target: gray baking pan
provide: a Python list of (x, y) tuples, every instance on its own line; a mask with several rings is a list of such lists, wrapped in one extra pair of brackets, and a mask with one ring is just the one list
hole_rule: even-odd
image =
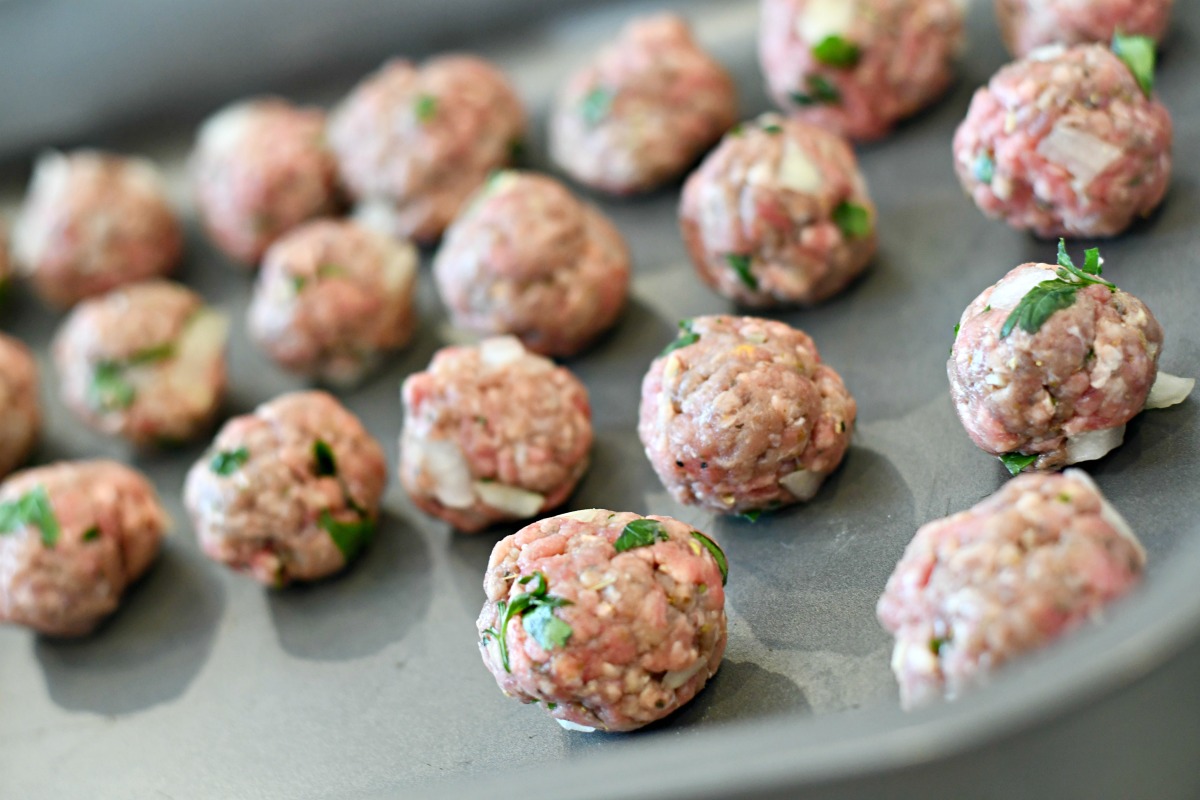
[[(160, 562), (98, 634), (76, 643), (41, 639), (19, 629), (0, 630), (0, 796), (19, 798), (289, 798), (520, 795), (591, 798), (1190, 797), (1200, 794), (1200, 589), (1200, 534), (1195, 517), (1200, 451), (1196, 400), (1136, 419), (1123, 448), (1087, 468), (1142, 536), (1151, 557), (1144, 587), (1097, 626), (1011, 667), (988, 688), (953, 705), (902, 714), (888, 665), (890, 641), (874, 620), (873, 603), (918, 525), (972, 504), (1004, 483), (1003, 467), (972, 447), (950, 408), (944, 366), (954, 323), (971, 298), (1019, 262), (1051, 259), (1054, 247), (988, 222), (963, 198), (951, 170), (949, 141), (974, 89), (1005, 61), (986, 2), (976, 3), (961, 81), (944, 102), (859, 154), (881, 214), (882, 250), (872, 269), (844, 295), (819, 308), (775, 315), (808, 331), (859, 400), (860, 422), (847, 461), (812, 503), (749, 523), (677, 507), (660, 487), (634, 433), (639, 378), (683, 317), (732, 309), (699, 285), (687, 264), (674, 220), (677, 188), (627, 201), (598, 200), (630, 239), (636, 266), (633, 300), (616, 330), (571, 365), (591, 389), (598, 437), (591, 470), (569, 504), (675, 515), (720, 538), (730, 558), (728, 653), (719, 674), (688, 708), (640, 733), (616, 736), (567, 733), (537, 709), (504, 698), (479, 660), (473, 623), (483, 599), (481, 576), (493, 543), (510, 529), (463, 537), (420, 515), (393, 482), (379, 540), (345, 575), (316, 585), (272, 593), (203, 559), (178, 503), (184, 471), (203, 447), (140, 457), (83, 430), (59, 404), (45, 346), (59, 320), (19, 290), (0, 313), (0, 326), (39, 346), (48, 425), (37, 461), (100, 455), (128, 459), (153, 477), (178, 524)], [(1181, 2), (1160, 75), (1161, 96), (1176, 114), (1178, 162), (1174, 185), (1162, 212), (1104, 248), (1109, 276), (1146, 301), (1166, 327), (1165, 370), (1200, 376), (1194, 283), (1200, 202), (1200, 7)], [(468, 27), (437, 45), (477, 49), (505, 65), (540, 118), (557, 80), (629, 17), (670, 3), (616, 2), (562, 9), (498, 38)], [(183, 279), (236, 319), (229, 415), (301, 384), (277, 371), (246, 343), (242, 320), (250, 282), (193, 233)], [(362, 388), (342, 395), (395, 456), (399, 382), (452, 338), (426, 272), (420, 296), (423, 321), (416, 343)], [(676, 2), (738, 78), (746, 116), (767, 109), (754, 54), (755, 2)], [(182, 165), (192, 127), (212, 106), (198, 101), (189, 118), (164, 131), (94, 137), (101, 145), (148, 153), (168, 168), (183, 199)], [(2, 178), (3, 210), (10, 214), (22, 188), (23, 167)], [(543, 138), (534, 136), (527, 165), (545, 169)]]

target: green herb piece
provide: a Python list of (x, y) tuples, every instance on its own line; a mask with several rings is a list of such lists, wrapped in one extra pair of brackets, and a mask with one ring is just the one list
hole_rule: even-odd
[(1009, 453), (998, 456), (1011, 475), (1016, 476), (1032, 465), (1038, 459), (1038, 455), (1027, 455), (1020, 453)]
[(638, 519), (627, 524), (614, 544), (615, 550), (619, 553), (635, 548), (654, 545), (655, 541), (668, 541), (669, 537), (662, 523), (658, 521), (649, 519)]
[(742, 123), (737, 123), (728, 131), (727, 135), (735, 137), (740, 137), (744, 132), (746, 126)]
[(427, 94), (421, 94), (417, 99), (415, 105), (415, 114), (418, 121), (423, 124), (429, 122), (434, 119), (437, 114), (438, 106), (438, 101), (437, 97)]
[(315, 464), (315, 474), (319, 477), (331, 477), (337, 475), (337, 466), (335, 457), (332, 448), (328, 443), (321, 439), (317, 439), (314, 443), (313, 448), (313, 453)]
[(509, 602), (501, 600), (497, 604), (497, 614), (501, 621), (499, 631), (490, 628), (484, 632), (493, 636), (497, 642), (502, 664), (506, 672), (511, 672), (507, 646), (507, 631), (511, 621), (533, 611), (524, 621), (525, 630), (546, 651), (564, 646), (574, 632), (569, 624), (553, 615), (552, 609), (572, 605), (571, 601), (548, 594), (548, 585), (544, 574), (538, 571), (517, 581), (521, 585), (534, 584), (527, 592), (518, 595)]
[(329, 263), (324, 263), (317, 267), (317, 277), (322, 279), (331, 278), (343, 277), (347, 275), (347, 270), (337, 264)]
[(1074, 304), (1078, 290), (1087, 285), (1102, 285), (1116, 292), (1115, 285), (1101, 278), (1102, 265), (1098, 247), (1086, 251), (1084, 267), (1076, 267), (1066, 250), (1065, 241), (1060, 239), (1058, 255), (1059, 268), (1056, 273), (1057, 277), (1037, 284), (1023, 297), (1007, 318), (1000, 332), (1000, 338), (1005, 338), (1017, 327), (1031, 334), (1036, 333), (1049, 317), (1058, 311), (1068, 308)]
[(557, 707), (557, 703), (553, 702), (547, 702), (546, 707), (547, 705), (547, 709), (552, 711), (556, 709)]
[(0, 534), (9, 534), (28, 526), (35, 526), (39, 529), (43, 546), (47, 548), (54, 548), (60, 536), (61, 529), (52, 507), (49, 496), (44, 487), (37, 486), (16, 500), (0, 503)]
[(791, 92), (791, 99), (798, 105), (804, 107), (819, 105), (831, 105), (841, 103), (841, 94), (837, 87), (824, 77), (816, 74), (811, 74), (806, 77), (805, 85), (808, 92)]
[(980, 152), (976, 158), (973, 164), (972, 170), (975, 178), (982, 183), (990, 185), (994, 178), (995, 165), (993, 157), (985, 152)]
[(292, 276), (291, 281), (295, 294), (299, 294), (303, 291), (307, 284), (308, 280), (305, 276)]
[(961, 323), (956, 323), (954, 327), (954, 334), (955, 340), (959, 334), (961, 329)]
[(1069, 493), (1065, 492), (1061, 492), (1057, 495), (1057, 499), (1061, 502), (1066, 504), (1070, 504), (1073, 498)]
[(176, 350), (174, 343), (169, 342), (160, 345), (144, 349), (136, 353), (127, 359), (126, 363), (130, 366), (136, 366), (161, 362), (174, 357)]
[(760, 508), (744, 512), (739, 515), (741, 518), (751, 523), (755, 523), (760, 519), (763, 512)]
[(1127, 36), (1117, 33), (1112, 42), (1112, 50), (1129, 68), (1147, 98), (1153, 95), (1156, 59), (1155, 43), (1151, 38), (1144, 36)]
[(124, 367), (121, 363), (112, 361), (101, 361), (95, 366), (89, 391), (89, 402), (92, 407), (102, 411), (113, 411), (127, 409), (133, 404), (136, 396), (136, 390), (125, 378)]
[(318, 520), (320, 527), (326, 531), (341, 552), (346, 562), (351, 562), (372, 539), (375, 531), (375, 524), (373, 520), (363, 518), (352, 521), (341, 521), (334, 518), (329, 510), (323, 510), (320, 515)]
[(231, 451), (219, 451), (210, 461), (210, 471), (222, 476), (228, 476), (239, 470), (247, 461), (249, 457), (248, 448), (241, 447)]
[(605, 120), (610, 113), (615, 97), (612, 91), (603, 87), (595, 87), (583, 99), (581, 106), (581, 113), (586, 124), (591, 127), (595, 127)]
[(94, 526), (84, 532), (81, 537), (82, 541), (87, 542), (95, 541), (100, 538), (100, 531), (98, 527)]
[(812, 48), (813, 57), (820, 62), (829, 66), (845, 69), (855, 67), (861, 58), (861, 50), (857, 45), (838, 35), (829, 35)]
[(780, 135), (783, 131), (782, 126), (773, 123), (769, 123), (762, 126), (761, 130), (770, 135)]
[(692, 319), (685, 319), (678, 323), (680, 331), (675, 340), (671, 343), (660, 353), (660, 357), (666, 356), (672, 352), (695, 343), (700, 340), (700, 335), (691, 329)]
[(833, 215), (833, 219), (846, 238), (861, 238), (869, 235), (871, 231), (871, 222), (870, 213), (866, 207), (849, 201), (844, 201), (835, 208)]
[(983, 311), (986, 313), (990, 312), (992, 310), (992, 306), (989, 304), (987, 305), (986, 305)]
[(693, 530), (690, 534), (703, 545), (709, 552), (717, 563), (722, 579), (722, 585), (727, 584), (728, 568), (728, 564), (727, 559), (722, 549), (711, 538), (700, 532)]
[(930, 650), (935, 655), (940, 656), (942, 648), (948, 644), (948, 639), (936, 637), (930, 640)]
[(726, 259), (729, 265), (736, 273), (744, 285), (745, 285), (752, 291), (758, 291), (758, 282), (751, 270), (752, 261), (752, 257), (748, 255), (736, 254), (726, 254)]
[(545, 651), (563, 647), (574, 633), (570, 625), (553, 614), (553, 607), (541, 604), (523, 618), (523, 625), (527, 633), (534, 638)]

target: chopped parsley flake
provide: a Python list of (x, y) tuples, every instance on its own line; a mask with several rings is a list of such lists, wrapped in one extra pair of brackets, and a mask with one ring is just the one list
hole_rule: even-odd
[(423, 124), (431, 121), (436, 117), (438, 109), (438, 101), (437, 97), (427, 94), (421, 94), (416, 101), (414, 110), (417, 120)]
[(1005, 338), (1017, 327), (1034, 335), (1055, 312), (1068, 308), (1074, 304), (1078, 290), (1088, 285), (1103, 285), (1115, 292), (1115, 285), (1101, 278), (1102, 264), (1098, 248), (1086, 250), (1084, 267), (1076, 267), (1066, 250), (1065, 241), (1060, 239), (1058, 258), (1059, 267), (1056, 278), (1040, 282), (1026, 293), (1007, 318), (1000, 332), (1000, 338)]
[(726, 254), (726, 259), (729, 265), (736, 273), (744, 285), (748, 287), (751, 291), (758, 291), (759, 286), (758, 282), (751, 269), (752, 263), (752, 257), (748, 255), (738, 254)]
[(87, 542), (95, 541), (100, 538), (100, 530), (97, 526), (93, 526), (84, 532), (81, 537), (82, 541)]
[(1156, 61), (1155, 43), (1151, 38), (1144, 36), (1127, 36), (1117, 33), (1112, 42), (1112, 50), (1128, 67), (1146, 96), (1151, 98), (1154, 88)]
[(999, 456), (1000, 460), (1009, 471), (1011, 475), (1016, 476), (1032, 465), (1037, 461), (1038, 455), (1027, 455), (1018, 452), (1005, 454)]
[(343, 556), (346, 562), (353, 560), (372, 539), (375, 531), (375, 522), (368, 518), (362, 518), (350, 521), (342, 521), (335, 519), (329, 510), (323, 510), (318, 518), (319, 526), (327, 532)]
[(525, 630), (545, 651), (563, 647), (574, 632), (569, 624), (553, 615), (553, 609), (573, 605), (571, 601), (548, 594), (548, 584), (545, 575), (540, 571), (520, 579), (517, 584), (524, 585), (533, 584), (529, 590), (512, 598), (511, 602), (502, 600), (497, 603), (497, 614), (500, 619), (500, 631), (490, 628), (483, 632), (497, 641), (502, 664), (506, 672), (511, 672), (507, 646), (507, 630), (512, 620), (530, 613), (524, 624)]
[(94, 408), (101, 411), (117, 411), (129, 408), (136, 399), (136, 390), (126, 375), (127, 369), (157, 363), (173, 358), (175, 354), (175, 345), (169, 342), (141, 350), (124, 359), (99, 361), (94, 368), (88, 394), (89, 403)]
[(791, 99), (798, 105), (804, 107), (819, 105), (831, 105), (841, 103), (841, 94), (837, 87), (826, 78), (817, 74), (809, 74), (806, 79), (805, 84), (807, 92), (796, 91), (791, 93)]
[(782, 126), (774, 123), (763, 124), (761, 130), (770, 135), (780, 135), (783, 131)]
[(328, 443), (321, 439), (317, 439), (314, 443), (313, 448), (313, 453), (315, 464), (315, 474), (319, 477), (331, 477), (336, 476), (338, 471), (335, 456), (331, 447)]
[(0, 503), (0, 534), (10, 534), (28, 526), (34, 526), (39, 529), (43, 546), (47, 548), (54, 548), (60, 536), (61, 529), (52, 507), (47, 491), (41, 486), (36, 486), (16, 500)]
[(727, 584), (728, 570), (728, 564), (727, 559), (722, 549), (717, 545), (715, 541), (701, 532), (693, 530), (690, 534), (708, 550), (716, 562), (722, 578), (722, 585)]
[(761, 509), (755, 509), (741, 513), (739, 516), (743, 519), (751, 523), (755, 523), (760, 519), (763, 512)]
[(695, 343), (700, 340), (700, 335), (691, 329), (692, 319), (686, 319), (679, 322), (680, 333), (678, 334), (676, 339), (665, 348), (660, 355), (660, 357), (665, 356), (677, 350)]
[(822, 63), (833, 67), (845, 69), (851, 68), (857, 65), (861, 57), (861, 50), (857, 45), (838, 35), (829, 35), (812, 48), (813, 57)]
[(993, 157), (989, 154), (985, 152), (980, 152), (973, 163), (972, 168), (972, 172), (977, 180), (984, 184), (990, 185), (994, 179), (995, 163)]
[(603, 87), (595, 87), (583, 99), (581, 106), (581, 113), (586, 124), (591, 127), (597, 126), (607, 118), (611, 110), (615, 97), (612, 91)]
[(849, 201), (844, 201), (834, 210), (833, 219), (846, 238), (861, 238), (869, 235), (871, 231), (871, 218), (870, 213), (866, 207)]
[(218, 451), (210, 461), (210, 471), (222, 476), (228, 476), (238, 471), (249, 460), (249, 453), (247, 448), (241, 447), (231, 451)]
[(627, 524), (620, 535), (613, 544), (618, 553), (641, 547), (650, 546), (657, 541), (668, 541), (669, 537), (662, 523), (656, 520), (648, 519), (638, 519)]

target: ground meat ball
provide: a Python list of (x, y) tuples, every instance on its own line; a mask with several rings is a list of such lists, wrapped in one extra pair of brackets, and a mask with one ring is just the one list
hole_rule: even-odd
[(54, 340), (53, 351), (64, 404), (89, 426), (108, 435), (123, 437), (137, 446), (176, 444), (196, 437), (207, 429), (220, 406), (226, 386), (225, 346), (228, 338), (228, 320), (204, 304), (201, 297), (185, 287), (165, 281), (152, 281), (118, 289), (80, 304), (67, 317)]
[(1054, 267), (1046, 264), (1025, 264), (1011, 271), (998, 284), (986, 290), (964, 311), (948, 365), (951, 392), (959, 417), (975, 444), (992, 455), (1015, 453), (1038, 456), (1031, 468), (1052, 471), (1071, 463), (1098, 458), (1122, 442), (1125, 424), (1142, 410), (1157, 374), (1157, 364), (1163, 341), (1163, 330), (1147, 306), (1129, 293), (1094, 284), (1077, 290), (1073, 304), (1052, 314), (1033, 335), (1017, 325), (1003, 338), (999, 335), (1013, 309), (1038, 283), (1055, 278)]
[(995, 8), (1002, 36), (1010, 52), (1022, 58), (1041, 46), (1053, 44), (1109, 43), (1116, 34), (1147, 36), (1160, 41), (1166, 31), (1173, 0), (1039, 0), (995, 0)]
[(2, 223), (0, 223), (0, 300), (3, 300), (5, 294), (12, 269), (12, 265), (9, 255), (9, 245), (6, 230)]
[(717, 670), (727, 642), (723, 584), (727, 570), (724, 555), (712, 540), (678, 520), (592, 509), (542, 520), (499, 542), (493, 550), (484, 582), (487, 599), (477, 623), (483, 660), (505, 694), (527, 703), (544, 702), (551, 715), (568, 727), (626, 732), (663, 718), (691, 700)]
[(629, 22), (617, 41), (602, 50), (593, 63), (572, 77), (561, 92), (551, 114), (550, 147), (552, 158), (573, 178), (592, 187), (617, 194), (647, 191), (679, 176), (737, 121), (737, 100), (734, 84), (727, 71), (696, 44), (686, 22), (675, 15), (664, 14)]
[(436, 241), (458, 212), (465, 199), (482, 184), (492, 171), (509, 164), (525, 133), (524, 111), (517, 95), (502, 73), (485, 61), (470, 56), (454, 55), (431, 59), (419, 69), (407, 61), (391, 61), (359, 84), (332, 114), (329, 130), (330, 141), (338, 159), (342, 177), (351, 194), (363, 205), (361, 213), (399, 238), (411, 238), (426, 244)]
[(965, 43), (964, 0), (763, 0), (761, 20), (760, 58), (770, 91), (780, 107), (808, 121), (856, 140), (873, 140), (885, 135), (901, 120), (928, 106), (946, 91), (954, 78), (955, 62)]
[(883, 626), (897, 638), (891, 664), (900, 685), (902, 704), (910, 708), (942, 696), (952, 700), (987, 680), (992, 670), (1100, 616), (1105, 606), (1130, 590), (1139, 580), (1145, 561), (1144, 550), (1126, 523), (1108, 503), (1085, 472), (1070, 469), (1062, 475), (1029, 475), (1018, 477), (968, 511), (927, 524), (918, 531), (889, 580), (876, 610)]
[(184, 500), (204, 552), (213, 559), (272, 587), (322, 578), (342, 569), (372, 539), (388, 470), (381, 447), (352, 414), (327, 392), (310, 391), (286, 394), (258, 407), (254, 413), (230, 419), (217, 435), (210, 450), (190, 470), (184, 487)]
[(191, 165), (194, 190), (201, 218), (210, 237), (230, 258), (255, 266), (269, 245), (287, 231), (312, 218), (333, 213), (339, 208), (336, 161), (325, 140), (325, 113), (319, 108), (297, 107), (279, 98), (270, 97), (239, 102), (223, 109), (206, 121), (199, 133)]
[(38, 294), (49, 304), (64, 308), (122, 285), (172, 273), (181, 255), (183, 244), (181, 228), (167, 198), (161, 176), (151, 162), (92, 151), (78, 151), (67, 155), (50, 151), (37, 161), (28, 193), (13, 230), (14, 253), (20, 270), (29, 278)]
[(0, 334), (0, 433), (0, 478), (24, 462), (29, 455), (39, 435), (41, 427), (41, 417), (38, 392), (38, 371), (33, 356), (27, 347), (16, 339)]
[(1120, 59), (1103, 46), (1087, 45), (1064, 49), (1048, 49), (1001, 69), (984, 88), (978, 90), (954, 140), (955, 168), (964, 187), (985, 214), (1044, 237), (1092, 237), (1117, 235), (1137, 218), (1149, 215), (1162, 201), (1170, 180), (1173, 131), (1170, 114), (1164, 106), (1144, 94), (1133, 74)]
[(701, 506), (727, 515), (756, 512), (811, 499), (825, 478), (840, 464), (850, 440), (857, 407), (838, 374), (821, 361), (815, 345), (806, 334), (779, 322), (748, 317), (712, 316), (685, 321), (679, 339), (651, 365), (642, 385), (638, 432), (652, 466), (674, 498), (682, 504)]
[(267, 253), (248, 313), (249, 331), (258, 345), (285, 369), (342, 386), (360, 381), (385, 352), (402, 348), (412, 337), (417, 318), (412, 298), (417, 274), (417, 253), (413, 247), (351, 221), (320, 220), (303, 225), (278, 240)]
[(428, 513), (446, 520), (460, 530), (474, 532), (501, 521), (527, 519), (564, 503), (587, 468), (593, 435), (587, 389), (569, 371), (542, 357), (529, 354), (514, 337), (488, 339), (476, 347), (450, 347), (437, 352), (427, 372), (410, 375), (403, 384), (404, 424), (401, 438), (400, 479), (415, 504)]
[(149, 481), (140, 473), (112, 461), (62, 462), (14, 474), (0, 486), (0, 616), (1, 619), (53, 636), (80, 636), (88, 633), (117, 608), (124, 590), (145, 572), (158, 555), (162, 538), (171, 523)]
[(685, 184), (679, 215), (684, 240), (699, 276), (719, 294), (751, 307), (817, 303), (841, 291), (863, 271), (877, 249), (876, 212), (852, 150), (841, 138), (809, 124), (768, 115), (732, 131)]
[(572, 356), (613, 325), (626, 302), (630, 277), (630, 253), (618, 229), (595, 208), (576, 199), (563, 185), (548, 177), (506, 170), (490, 179), (451, 227), (432, 267), (441, 296), (456, 325), (482, 335), (511, 334), (521, 339), (527, 348), (543, 355)]

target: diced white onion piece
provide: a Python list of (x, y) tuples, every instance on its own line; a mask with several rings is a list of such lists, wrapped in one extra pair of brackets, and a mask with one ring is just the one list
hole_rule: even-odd
[(555, 718), (559, 725), (566, 730), (587, 733), (595, 732), (596, 728), (582, 725), (566, 720), (558, 718)]
[(352, 217), (356, 222), (369, 229), (390, 237), (395, 236), (395, 208), (385, 200), (379, 199), (367, 199), (357, 205), (354, 209)]
[(415, 449), (414, 455), (417, 462), (434, 477), (435, 483), (434, 493), (438, 501), (447, 507), (459, 509), (468, 508), (474, 504), (475, 497), (469, 469), (461, 450), (452, 442), (444, 440), (419, 440), (413, 437), (405, 443)]
[(857, 9), (857, 0), (810, 0), (804, 8), (796, 22), (797, 31), (802, 38), (812, 44), (817, 44), (829, 36), (847, 33), (852, 25)]
[(1195, 387), (1195, 380), (1190, 378), (1184, 378), (1159, 371), (1156, 380), (1149, 393), (1144, 408), (1149, 410), (1167, 408), (1183, 402), (1188, 397)]
[(1100, 459), (1119, 446), (1123, 441), (1126, 427), (1122, 425), (1112, 428), (1084, 432), (1067, 437), (1066, 450), (1066, 463), (1071, 464)]
[(473, 486), (475, 492), (485, 504), (519, 518), (531, 517), (540, 511), (545, 501), (544, 495), (519, 488), (494, 482), (476, 481)]
[(812, 194), (820, 190), (823, 184), (823, 178), (821, 172), (799, 145), (790, 138), (785, 141), (783, 152), (779, 166), (778, 179), (780, 184), (784, 187), (805, 194)]
[(254, 106), (251, 102), (241, 102), (230, 106), (211, 117), (201, 126), (198, 136), (198, 148), (209, 151), (224, 153), (237, 148), (251, 120)]
[(702, 669), (707, 665), (707, 659), (702, 657), (698, 659), (686, 669), (666, 672), (662, 681), (664, 687), (670, 690), (676, 690), (688, 682)]
[(519, 360), (525, 356), (527, 352), (520, 341), (516, 338), (511, 336), (489, 338), (480, 343), (480, 355), (485, 365), (491, 368), (497, 368), (506, 366)]
[[(65, 194), (69, 188), (69, 163), (65, 155), (57, 151), (49, 150), (43, 152), (35, 162), (28, 192), (29, 196), (39, 198), (39, 203), (47, 208), (53, 208), (65, 203)], [(37, 219), (39, 212), (34, 211), (27, 220), (25, 212), (18, 217), (12, 231), (12, 246), (18, 269), (29, 270), (41, 256), (55, 232)]]
[(199, 311), (193, 316), (181, 334), (176, 344), (174, 356), (167, 367), (165, 378), (176, 394), (193, 408), (202, 411), (211, 408), (216, 401), (216, 388), (212, 381), (215, 362), (222, 358), (228, 340), (230, 323), (225, 316), (207, 308)]
[(569, 512), (560, 516), (587, 523), (599, 521), (601, 517), (610, 514), (611, 512), (599, 509), (588, 509)]
[(1049, 135), (1044, 138), (1037, 148), (1038, 153), (1050, 161), (1063, 167), (1084, 187), (1089, 185), (1112, 164), (1123, 156), (1122, 149), (1072, 125), (1065, 119), (1056, 124)]
[(804, 501), (810, 500), (816, 494), (825, 478), (825, 474), (806, 470), (798, 470), (780, 479), (780, 485), (799, 500)]
[(1024, 296), (1038, 284), (1056, 277), (1056, 273), (1052, 270), (1042, 269), (1028, 269), (1011, 278), (1006, 279), (997, 284), (988, 300), (993, 309), (1011, 309), (1016, 307)]
[(1066, 50), (1066, 46), (1060, 43), (1055, 43), (1041, 46), (1035, 49), (1025, 57), (1030, 60), (1043, 62), (1052, 60), (1063, 54)]
[(406, 241), (401, 242), (391, 237), (386, 237), (385, 251), (386, 255), (383, 264), (383, 272), (384, 290), (388, 296), (395, 296), (400, 294), (410, 286), (415, 279), (418, 263), (418, 255), (415, 247), (410, 243)]
[(1144, 565), (1146, 557), (1144, 547), (1128, 523), (1112, 504), (1103, 495), (1091, 476), (1082, 470), (1074, 469), (1068, 469), (1063, 472), (1063, 476), (1088, 485), (1099, 496), (1101, 503), (1101, 517), (1116, 529), (1120, 534), (1134, 545)]

